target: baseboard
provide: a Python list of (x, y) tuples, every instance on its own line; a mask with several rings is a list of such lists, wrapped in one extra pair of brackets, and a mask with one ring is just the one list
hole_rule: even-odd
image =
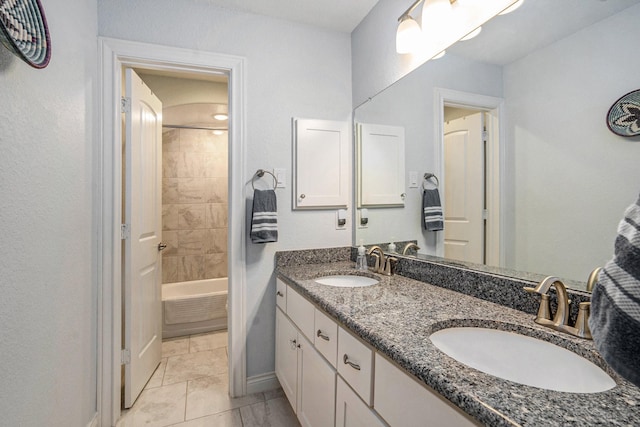
[(276, 389), (281, 386), (274, 372), (267, 373), (253, 376), (247, 378), (247, 394), (262, 392)]
[(98, 413), (95, 413), (92, 419), (87, 425), (87, 427), (98, 427)]

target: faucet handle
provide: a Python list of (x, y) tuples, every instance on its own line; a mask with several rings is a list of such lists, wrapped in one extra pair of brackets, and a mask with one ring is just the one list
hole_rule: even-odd
[(575, 325), (575, 332), (574, 334), (580, 337), (588, 339), (592, 339), (592, 337), (588, 323), (590, 312), (590, 307), (591, 303), (588, 301), (579, 303), (579, 309), (578, 314)]
[(384, 274), (389, 276), (394, 274), (395, 270), (395, 266), (397, 265), (398, 261), (399, 260), (395, 257), (389, 256), (391, 257), (387, 257), (387, 258), (384, 269)]

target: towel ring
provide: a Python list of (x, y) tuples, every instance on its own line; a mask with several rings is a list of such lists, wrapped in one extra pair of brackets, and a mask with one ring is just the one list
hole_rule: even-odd
[[(428, 181), (433, 178), (434, 180), (435, 178), (435, 183), (436, 187), (439, 187), (439, 181), (436, 175), (432, 173), (425, 173), (424, 176), (424, 180), (427, 181)], [(426, 189), (424, 185), (425, 183), (424, 181), (423, 183), (423, 189)]]
[(268, 171), (259, 168), (253, 176), (251, 182), (252, 188), (255, 192), (255, 188), (254, 183), (257, 178), (262, 178), (264, 175), (266, 173), (272, 176), (274, 180), (274, 191), (277, 186), (278, 180), (277, 182), (277, 177), (272, 173)]

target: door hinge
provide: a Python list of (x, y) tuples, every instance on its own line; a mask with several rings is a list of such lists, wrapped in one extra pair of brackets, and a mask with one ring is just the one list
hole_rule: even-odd
[(487, 141), (488, 139), (488, 131), (484, 130), (482, 132), (482, 136), (483, 140)]
[(130, 235), (130, 228), (128, 224), (121, 224), (121, 240), (124, 240), (129, 239)]
[(121, 100), (121, 111), (122, 113), (126, 113), (130, 112), (131, 108), (131, 99), (126, 97), (122, 97)]
[(121, 364), (124, 365), (130, 364), (131, 360), (131, 354), (129, 349), (122, 349), (121, 352)]
[(483, 209), (482, 214), (482, 219), (484, 220), (488, 219), (488, 211), (487, 209)]

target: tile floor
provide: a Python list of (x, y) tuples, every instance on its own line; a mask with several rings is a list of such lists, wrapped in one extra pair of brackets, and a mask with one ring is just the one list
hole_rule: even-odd
[(162, 362), (131, 409), (124, 411), (116, 427), (156, 427), (171, 426), (194, 427), (250, 427), (265, 426), (280, 427), (299, 426), (297, 419), (281, 389), (253, 394), (239, 398), (230, 398), (228, 394), (228, 373), (227, 332), (223, 331), (164, 340), (162, 344)]

